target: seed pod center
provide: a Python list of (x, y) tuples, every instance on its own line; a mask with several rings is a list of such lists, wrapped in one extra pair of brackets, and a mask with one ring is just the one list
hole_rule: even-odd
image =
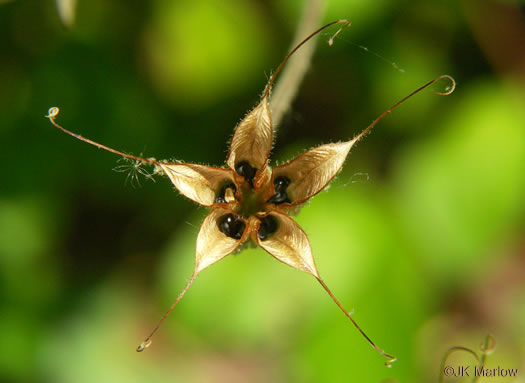
[(220, 190), (215, 200), (215, 203), (224, 203), (231, 202), (231, 196), (234, 195), (237, 189), (235, 185), (235, 184), (230, 182), (230, 183), (225, 184)]

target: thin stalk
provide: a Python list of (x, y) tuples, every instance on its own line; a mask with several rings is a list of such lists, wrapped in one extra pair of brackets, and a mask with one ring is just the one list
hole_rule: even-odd
[(399, 106), (410, 98), (429, 86), (442, 79), (446, 79), (450, 81), (451, 84), (446, 88), (444, 92), (431, 91), (438, 95), (446, 96), (451, 94), (455, 89), (456, 84), (454, 79), (448, 75), (441, 75), (425, 84), (412, 92), (408, 95), (393, 105), (384, 112), (372, 122), (372, 123), (353, 139), (353, 141), (358, 141), (371, 131), (372, 128), (387, 115)]
[(361, 328), (357, 323), (352, 317), (350, 313), (344, 308), (331, 291), (325, 283), (320, 277), (316, 277), (319, 282), (332, 299), (341, 310), (350, 320), (356, 328), (362, 335), (371, 345), (376, 351), (388, 359), (385, 363), (386, 366), (390, 368), (397, 359), (396, 357), (387, 353), (382, 349), (377, 346), (371, 339)]
[(150, 165), (159, 165), (161, 163), (152, 158), (144, 158), (125, 153), (114, 149), (72, 132), (64, 128), (56, 123), (55, 119), (59, 113), (59, 108), (53, 107), (49, 109), (47, 117), (54, 126), (63, 132), (77, 139), (87, 143), (96, 147), (129, 159), (140, 162)]
[(318, 29), (312, 33), (300, 42), (284, 59), (280, 64), (272, 75), (265, 88), (263, 97), (269, 97), (273, 84), (277, 76), (283, 68), (287, 62), (298, 49), (302, 47), (305, 43), (324, 30), (336, 24), (345, 24), (329, 39), (329, 45), (332, 45), (334, 39), (341, 31), (344, 27), (350, 25), (350, 21), (343, 19), (341, 20), (333, 21)]
[(176, 299), (168, 311), (164, 315), (149, 335), (136, 349), (137, 352), (141, 352), (151, 345), (151, 339), (156, 332), (178, 303), (183, 297), (193, 283), (198, 274), (193, 274), (190, 280), (183, 290)]

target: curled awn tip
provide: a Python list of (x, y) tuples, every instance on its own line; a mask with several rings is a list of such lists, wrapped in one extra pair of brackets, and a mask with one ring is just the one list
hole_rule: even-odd
[(385, 362), (385, 366), (388, 368), (392, 368), (392, 365), (395, 361), (396, 363), (397, 358), (394, 356), (393, 356)]
[(454, 79), (449, 75), (442, 75), (435, 79), (433, 82), (440, 81), (438, 80), (444, 79), (449, 80), (450, 84), (446, 87), (444, 92), (440, 92), (438, 91), (432, 90), (432, 92), (438, 95), (445, 96), (449, 95), (453, 93), (456, 87), (456, 83)]
[(480, 350), (485, 356), (493, 352), (496, 346), (496, 342), (495, 339), (492, 334), (487, 334), (486, 338), (484, 342), (480, 343)]
[(329, 40), (328, 42), (329, 46), (332, 46), (335, 38), (336, 38), (345, 27), (349, 27), (351, 24), (351, 22), (347, 20), (343, 19), (338, 21), (340, 22), (338, 23), (343, 23), (344, 25), (335, 32)]
[(153, 340), (147, 339), (149, 340), (145, 341), (138, 346), (136, 350), (137, 352), (141, 352), (143, 351), (151, 345), (152, 341)]
[(51, 107), (50, 109), (49, 107), (48, 113), (45, 117), (50, 119), (54, 118), (59, 114), (60, 110), (58, 107)]

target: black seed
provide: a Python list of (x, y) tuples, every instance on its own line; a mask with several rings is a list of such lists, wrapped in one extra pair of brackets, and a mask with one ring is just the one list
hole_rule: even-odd
[(234, 183), (229, 183), (225, 185), (224, 185), (221, 189), (215, 200), (215, 203), (226, 203), (225, 197), (226, 191), (228, 188), (232, 189), (235, 194), (236, 190), (236, 187)]
[(253, 168), (248, 162), (244, 161), (239, 163), (235, 166), (235, 168), (236, 172), (241, 176), (245, 178), (246, 181), (250, 182), (251, 185), (253, 182), (253, 178), (254, 178), (257, 171), (257, 169)]
[(275, 193), (267, 202), (275, 204), (289, 203), (291, 202), (287, 195), (286, 190), (290, 183), (291, 182), (289, 178), (284, 176), (278, 176), (274, 181), (274, 187)]
[(223, 216), (218, 220), (218, 224), (219, 230), (227, 236), (235, 239), (239, 239), (241, 238), (246, 226), (245, 222), (241, 219), (233, 214), (228, 214)]
[(284, 203), (289, 203), (291, 202), (288, 197), (286, 192), (277, 192), (266, 202), (272, 203), (276, 205)]
[(257, 234), (260, 240), (265, 241), (263, 240), (267, 239), (268, 235), (275, 233), (277, 230), (277, 222), (276, 220), (273, 216), (269, 215), (265, 217), (260, 219), (261, 223)]
[(286, 191), (286, 189), (289, 185), (290, 184), (290, 180), (288, 177), (282, 176), (278, 176), (274, 181), (274, 185), (275, 191), (282, 192)]

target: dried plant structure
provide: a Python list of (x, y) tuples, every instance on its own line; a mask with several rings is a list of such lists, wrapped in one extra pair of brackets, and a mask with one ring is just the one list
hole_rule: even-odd
[(121, 173), (127, 173), (125, 184), (130, 183), (133, 188), (141, 186), (140, 180), (140, 176), (142, 176), (146, 179), (155, 182), (155, 180), (151, 173), (142, 167), (144, 164), (143, 162), (136, 160), (132, 160), (128, 158), (122, 157), (116, 162), (123, 163), (117, 166), (112, 170)]
[[(479, 346), (479, 350), (482, 357), (478, 356), (477, 352), (470, 348), (462, 346), (454, 346), (448, 349), (442, 358), (439, 376), (438, 383), (442, 383), (445, 376), (456, 376), (454, 373), (454, 369), (450, 370), (451, 367), (447, 365), (448, 360), (453, 353), (462, 352), (467, 353), (473, 356), (477, 363), (474, 368), (472, 383), (477, 382), (480, 376), (490, 376), (490, 377), (499, 376), (495, 374), (495, 369), (485, 371), (486, 358), (496, 349), (496, 340), (492, 334), (487, 334), (484, 341)], [(515, 369), (516, 373), (519, 369)], [(489, 375), (484, 374), (489, 373)]]
[[(159, 161), (152, 158), (143, 158), (124, 153), (100, 144), (69, 131), (57, 124), (55, 120), (59, 111), (56, 107), (49, 110), (48, 117), (54, 126), (73, 137), (131, 160), (135, 164), (152, 165), (155, 173), (166, 175), (182, 195), (211, 210), (203, 222), (197, 237), (195, 267), (191, 279), (150, 335), (138, 346), (137, 351), (142, 351), (150, 345), (152, 336), (190, 287), (200, 272), (229, 255), (241, 249), (250, 240), (281, 262), (310, 274), (316, 278), (332, 299), (373, 347), (389, 360), (385, 363), (389, 366), (396, 358), (379, 348), (364, 332), (336, 298), (322, 279), (317, 269), (308, 236), (289, 215), (298, 211), (302, 205), (326, 187), (341, 169), (352, 146), (364, 137), (381, 119), (406, 100), (423, 89), (441, 79), (450, 80), (450, 85), (442, 95), (450, 94), (454, 89), (454, 81), (450, 76), (444, 75), (430, 81), (388, 109), (357, 136), (348, 141), (323, 145), (309, 150), (290, 161), (272, 169), (269, 165), (269, 156), (272, 146), (274, 133), (269, 102), (272, 86), (279, 72), (293, 53), (311, 38), (328, 27), (337, 24), (349, 25), (348, 20), (338, 20), (324, 26), (307, 37), (290, 52), (269, 79), (259, 104), (245, 116), (235, 129), (226, 161), (227, 167), (213, 167), (190, 163)], [(329, 42), (340, 32), (342, 28), (333, 35)]]

